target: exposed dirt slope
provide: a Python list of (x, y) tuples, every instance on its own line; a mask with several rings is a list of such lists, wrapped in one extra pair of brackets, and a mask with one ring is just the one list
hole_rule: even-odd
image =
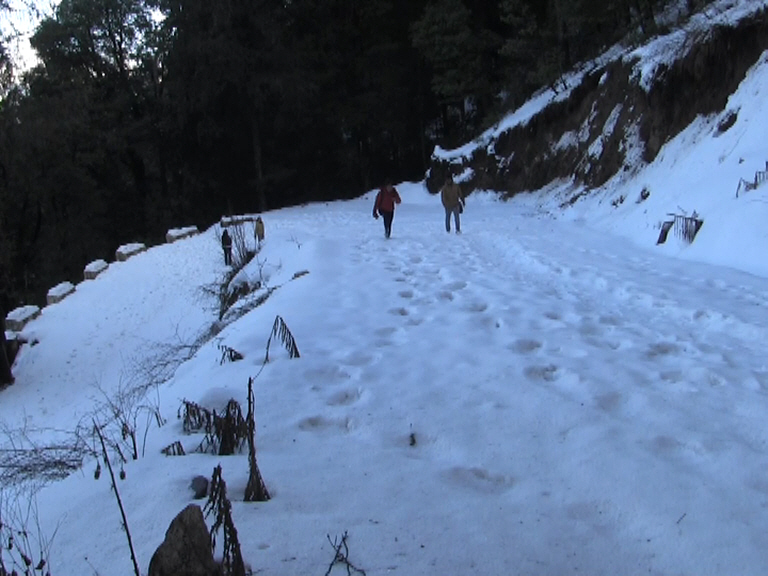
[(467, 190), (490, 189), (513, 194), (522, 191), (539, 189), (557, 178), (573, 178), (575, 183), (593, 187), (599, 186), (621, 171), (633, 170), (638, 158), (651, 163), (665, 142), (679, 133), (698, 116), (722, 112), (729, 97), (768, 46), (768, 12), (764, 9), (733, 27), (719, 25), (686, 40), (687, 49), (675, 63), (658, 68), (649, 88), (642, 86), (633, 61), (626, 58), (612, 61), (587, 73), (566, 99), (549, 105), (527, 122), (501, 133), (491, 146), (477, 148), (471, 156), (458, 163), (435, 158), (426, 184), (433, 193), (440, 188), (448, 171), (456, 173), (468, 167), (472, 169), (473, 177), (462, 184)]

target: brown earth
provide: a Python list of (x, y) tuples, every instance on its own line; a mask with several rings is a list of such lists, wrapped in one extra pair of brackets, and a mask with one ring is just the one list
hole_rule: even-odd
[[(426, 187), (433, 193), (439, 190), (448, 172), (457, 174), (470, 167), (475, 175), (461, 185), (464, 190), (491, 189), (511, 195), (540, 188), (559, 178), (566, 178), (590, 188), (599, 187), (621, 171), (633, 170), (626, 149), (634, 142), (642, 160), (652, 162), (663, 145), (682, 131), (698, 116), (724, 113), (728, 98), (768, 47), (768, 10), (764, 9), (733, 27), (719, 26), (688, 40), (689, 49), (673, 65), (660, 67), (648, 92), (641, 87), (633, 74), (634, 62), (618, 60), (588, 72), (566, 100), (551, 104), (525, 123), (500, 134), (491, 148), (479, 147), (470, 158), (456, 164), (433, 159)], [(735, 120), (737, 111), (727, 111), (718, 129), (726, 131)], [(612, 132), (605, 132), (606, 121), (616, 111), (618, 119)], [(555, 147), (570, 132), (572, 145)], [(580, 132), (585, 138), (575, 139)]]

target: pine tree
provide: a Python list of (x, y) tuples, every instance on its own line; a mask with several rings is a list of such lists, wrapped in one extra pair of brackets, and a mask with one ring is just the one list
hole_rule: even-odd
[(498, 52), (500, 40), (491, 30), (479, 26), (472, 13), (461, 0), (435, 0), (428, 4), (420, 18), (410, 26), (413, 43), (431, 67), (431, 83), (433, 91), (443, 105), (443, 123), (448, 132), (453, 122), (452, 115), (458, 115), (458, 125), (463, 129), (468, 126), (470, 119), (481, 119), (495, 96), (496, 88), (495, 56)]

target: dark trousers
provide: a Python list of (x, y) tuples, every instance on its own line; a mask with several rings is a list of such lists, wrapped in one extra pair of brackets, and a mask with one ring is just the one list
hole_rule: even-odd
[(445, 227), (447, 232), (450, 232), (451, 229), (450, 224), (451, 215), (453, 215), (456, 231), (460, 233), (460, 213), (458, 205), (452, 208), (445, 208)]
[(385, 232), (385, 238), (389, 238), (391, 234), (391, 230), (394, 212), (385, 212), (381, 211), (380, 213), (383, 219), (384, 226)]
[(227, 247), (223, 247), (224, 253), (225, 265), (231, 265), (232, 263), (232, 250), (231, 246), (225, 246)]

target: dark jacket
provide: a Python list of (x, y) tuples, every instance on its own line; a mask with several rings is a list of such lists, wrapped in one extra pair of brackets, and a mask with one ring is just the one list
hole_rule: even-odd
[(376, 197), (373, 211), (374, 215), (383, 212), (394, 212), (395, 208), (395, 204), (401, 203), (401, 199), (396, 189), (392, 186), (386, 187), (386, 186), (380, 189)]
[(462, 193), (459, 184), (452, 182), (445, 185), (441, 190), (441, 200), (443, 205), (446, 209), (451, 210), (463, 203)]
[(231, 248), (232, 246), (232, 240), (227, 230), (224, 230), (221, 240), (222, 246), (224, 248)]

